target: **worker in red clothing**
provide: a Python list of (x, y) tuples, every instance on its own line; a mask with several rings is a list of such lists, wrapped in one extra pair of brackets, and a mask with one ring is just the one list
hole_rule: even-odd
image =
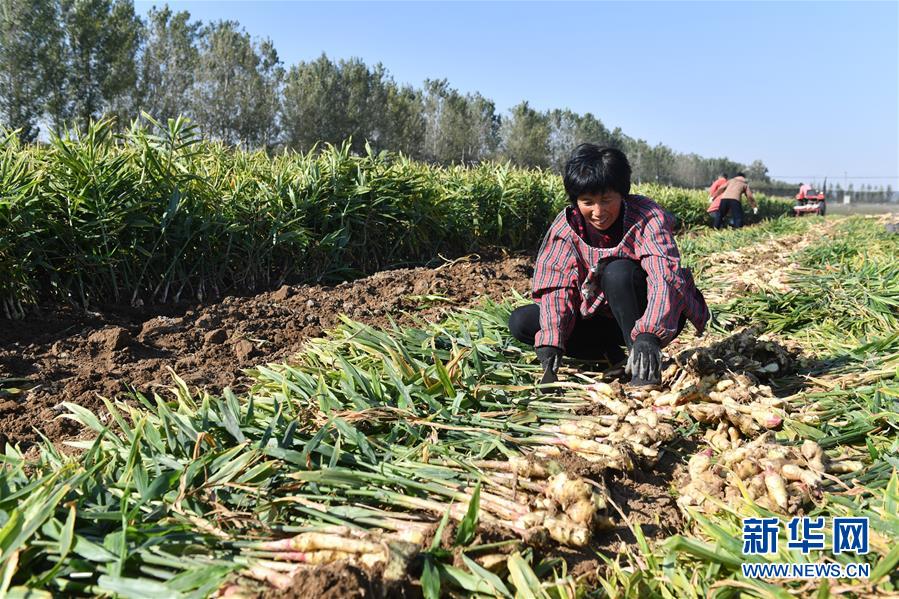
[(732, 224), (735, 229), (743, 227), (744, 214), (741, 200), (741, 196), (746, 196), (753, 210), (757, 214), (757, 203), (747, 181), (744, 173), (740, 172), (733, 178), (728, 180), (724, 186), (718, 189), (716, 197), (720, 198), (720, 206), (712, 227), (719, 229), (724, 225), (728, 213), (732, 213)]
[(514, 338), (533, 346), (544, 371), (541, 383), (554, 382), (563, 354), (582, 359), (621, 362), (625, 356), (622, 347), (627, 347), (627, 369), (633, 385), (659, 384), (661, 376), (661, 350), (676, 337), (689, 319), (701, 334), (711, 314), (688, 269), (682, 267), (673, 234), (674, 218), (649, 198), (630, 193), (631, 168), (625, 155), (619, 150), (584, 143), (576, 148), (565, 166), (564, 187), (571, 203), (557, 215), (544, 239), (537, 258), (533, 283), (533, 297), (537, 303), (517, 308), (510, 316), (509, 327)]
[(713, 221), (717, 220), (717, 216), (720, 206), (720, 196), (718, 196), (718, 191), (722, 189), (726, 184), (728, 179), (726, 173), (722, 173), (718, 177), (711, 185), (709, 189), (709, 200), (710, 204), (706, 211), (713, 216)]

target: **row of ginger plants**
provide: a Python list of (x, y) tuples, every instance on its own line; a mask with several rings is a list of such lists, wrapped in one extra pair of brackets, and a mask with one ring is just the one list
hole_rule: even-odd
[[(401, 264), (425, 264), (441, 256), (460, 255), (494, 245), (513, 250), (532, 250), (566, 200), (560, 176), (551, 171), (523, 169), (495, 163), (445, 168), (422, 163), (391, 153), (352, 154), (349, 145), (321, 147), (307, 154), (248, 152), (203, 140), (189, 123), (179, 120), (164, 125), (145, 119), (123, 134), (115, 134), (109, 121), (94, 123), (86, 130), (69, 132), (40, 145), (21, 145), (14, 134), (0, 135), (0, 315), (20, 317), (29, 304), (46, 298), (88, 306), (101, 303), (134, 304), (215, 298), (225, 293), (275, 287), (283, 282), (340, 280)], [(687, 227), (707, 222), (705, 193), (645, 184), (635, 190), (659, 201)], [(787, 203), (761, 198), (758, 220), (788, 213)]]

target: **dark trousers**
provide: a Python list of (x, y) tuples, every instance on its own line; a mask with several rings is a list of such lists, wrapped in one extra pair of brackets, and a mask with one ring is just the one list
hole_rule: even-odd
[[(600, 283), (612, 313), (612, 317), (597, 314), (585, 319), (577, 313), (575, 326), (566, 343), (566, 355), (583, 360), (607, 360), (612, 364), (622, 361), (625, 356), (621, 346), (630, 346), (633, 327), (647, 307), (647, 275), (638, 262), (625, 259), (616, 259), (604, 264)], [(540, 330), (540, 308), (536, 303), (516, 308), (509, 317), (509, 328), (512, 335), (521, 342), (530, 345), (534, 345), (536, 333)]]
[(729, 212), (732, 212), (732, 223), (734, 228), (741, 228), (743, 225), (743, 217), (744, 217), (742, 205), (740, 201), (735, 199), (721, 199), (719, 209), (714, 215), (714, 228), (719, 229), (726, 223), (726, 218)]

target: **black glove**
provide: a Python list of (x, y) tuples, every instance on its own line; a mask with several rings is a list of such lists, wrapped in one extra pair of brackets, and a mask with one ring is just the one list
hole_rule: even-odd
[(651, 385), (659, 385), (661, 381), (661, 356), (660, 341), (657, 336), (647, 333), (640, 333), (633, 342), (625, 371), (632, 375), (631, 384), (636, 386)]
[(535, 348), (537, 357), (544, 371), (540, 384), (554, 383), (558, 380), (556, 374), (561, 363), (563, 352), (561, 349), (553, 346), (539, 346)]

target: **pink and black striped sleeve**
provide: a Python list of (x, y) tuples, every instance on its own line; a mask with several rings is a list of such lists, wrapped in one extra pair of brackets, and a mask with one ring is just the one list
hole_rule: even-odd
[(545, 345), (557, 347), (564, 350), (566, 341), (574, 327), (579, 298), (578, 291), (578, 271), (575, 250), (570, 238), (571, 232), (563, 212), (552, 225), (543, 242), (536, 261), (533, 283), (533, 297), (540, 307), (540, 329), (535, 336), (535, 347)]
[(649, 214), (636, 251), (642, 267), (647, 274), (647, 308), (642, 316), (635, 324), (632, 334), (633, 338), (642, 333), (649, 333), (658, 336), (663, 346), (671, 342), (677, 334), (680, 317), (686, 306), (681, 290), (684, 286), (681, 282), (680, 256), (673, 235), (673, 219), (659, 207), (653, 207)]

